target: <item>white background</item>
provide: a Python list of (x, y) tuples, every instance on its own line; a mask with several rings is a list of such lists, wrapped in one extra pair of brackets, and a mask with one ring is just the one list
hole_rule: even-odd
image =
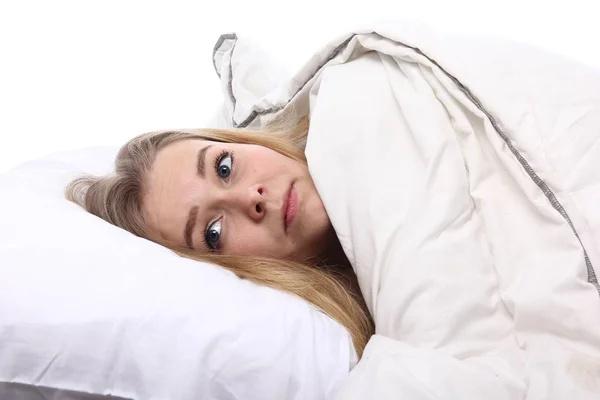
[(326, 1), (300, 0), (296, 2), (257, 0), (170, 1), (0, 0), (0, 173), (23, 161), (61, 150), (94, 145), (120, 145), (130, 137), (146, 131), (167, 128), (202, 127), (215, 111), (222, 97), (211, 59), (213, 45), (221, 33), (237, 32), (251, 38), (265, 49), (272, 52), (293, 72), (314, 52), (331, 39), (372, 21), (396, 19), (416, 20), (446, 29), (499, 35), (546, 48), (600, 68), (600, 27), (597, 0), (548, 1), (524, 0), (473, 1), (469, 0), (400, 0)]

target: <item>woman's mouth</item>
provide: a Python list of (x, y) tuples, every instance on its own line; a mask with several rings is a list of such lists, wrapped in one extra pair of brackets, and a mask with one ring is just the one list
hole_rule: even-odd
[(283, 219), (284, 223), (284, 229), (287, 234), (289, 227), (293, 221), (296, 215), (298, 208), (298, 199), (296, 191), (295, 191), (293, 184), (284, 196), (284, 200), (282, 208)]

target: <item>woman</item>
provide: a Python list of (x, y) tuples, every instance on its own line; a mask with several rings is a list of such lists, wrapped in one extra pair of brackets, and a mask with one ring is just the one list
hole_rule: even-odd
[(305, 118), (298, 125), (267, 132), (205, 129), (152, 132), (136, 137), (122, 147), (116, 158), (115, 173), (104, 177), (82, 177), (70, 183), (66, 191), (67, 198), (79, 204), (89, 212), (136, 235), (170, 248), (182, 256), (220, 265), (242, 278), (296, 295), (308, 301), (344, 326), (349, 331), (359, 357), (374, 329), (359, 292), (342, 274), (354, 278), (308, 170), (302, 148), (308, 132), (308, 123)]

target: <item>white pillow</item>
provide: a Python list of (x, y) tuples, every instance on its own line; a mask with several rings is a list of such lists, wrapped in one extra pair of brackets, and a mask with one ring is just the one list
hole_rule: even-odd
[[(298, 298), (242, 280), (218, 267), (181, 258), (154, 243), (138, 238), (89, 214), (63, 198), (64, 187), (70, 179), (83, 173), (102, 174), (111, 171), (116, 148), (96, 148), (60, 154), (26, 164), (0, 177), (0, 372), (0, 399), (20, 400), (39, 399), (113, 399), (325, 399), (338, 381), (346, 375), (355, 355), (349, 335), (340, 325)], [(244, 108), (275, 86), (283, 70), (250, 46), (236, 40), (222, 40), (215, 48), (215, 68), (220, 67), (224, 51), (230, 57), (236, 43), (234, 56), (245, 61), (232, 69), (239, 98), (237, 106)], [(208, 126), (231, 127), (231, 104), (226, 96), (225, 104)]]
[(115, 149), (97, 148), (63, 154), (26, 164), (0, 177), (0, 352), (0, 399), (39, 399), (39, 392), (52, 399), (81, 398), (85, 393), (134, 399), (322, 399), (349, 370), (351, 344), (348, 334), (340, 325), (298, 298), (242, 280), (218, 267), (178, 257), (168, 250), (109, 224), (64, 199), (63, 190), (69, 179), (83, 172), (104, 173), (111, 169)]

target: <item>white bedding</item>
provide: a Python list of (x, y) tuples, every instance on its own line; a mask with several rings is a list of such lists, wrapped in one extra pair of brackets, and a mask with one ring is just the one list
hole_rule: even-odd
[[(359, 362), (346, 377), (349, 341), (345, 330), (298, 299), (242, 282), (222, 270), (184, 260), (99, 221), (61, 198), (66, 179), (97, 158), (78, 152), (78, 162), (54, 158), (26, 165), (0, 178), (2, 211), (0, 269), (9, 278), (0, 290), (0, 398), (157, 398), (320, 398), (332, 389), (336, 399), (534, 399), (600, 399), (600, 288), (596, 277), (600, 254), (600, 73), (538, 50), (493, 39), (451, 35), (411, 25), (392, 24), (346, 34), (326, 45), (290, 80), (274, 73), (267, 79), (256, 54), (233, 35), (224, 36), (215, 47), (214, 61), (225, 95), (225, 107), (213, 123), (217, 126), (259, 127), (284, 110), (312, 116), (307, 152), (310, 169), (378, 327)], [(206, 363), (197, 362), (210, 355), (216, 339), (228, 348)], [(209, 300), (228, 292), (218, 311)], [(97, 240), (81, 234), (88, 225)], [(113, 368), (115, 353), (125, 368)], [(30, 252), (32, 233), (39, 251)], [(67, 329), (70, 322), (86, 329)], [(211, 330), (202, 329), (209, 316)]]
[(354, 268), (377, 329), (362, 358), (338, 390), (337, 399), (391, 398), (430, 399), (600, 399), (600, 288), (595, 274), (600, 263), (600, 139), (600, 73), (539, 50), (494, 39), (450, 35), (411, 25), (394, 24), (345, 35), (318, 52), (295, 77), (254, 104), (236, 108), (234, 80), (229, 96), (235, 126), (259, 125), (292, 103), (297, 113), (311, 113), (311, 129), (307, 146), (309, 166), (344, 249)]

